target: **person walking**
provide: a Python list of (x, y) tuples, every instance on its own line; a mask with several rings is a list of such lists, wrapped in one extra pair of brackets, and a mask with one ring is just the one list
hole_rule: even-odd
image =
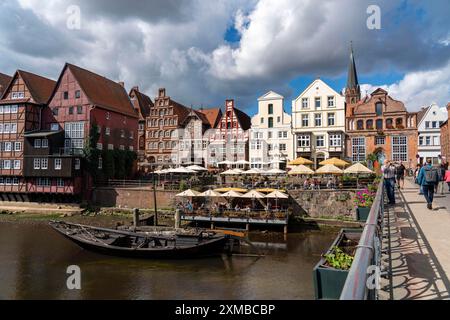
[(444, 178), (444, 181), (447, 182), (448, 187), (449, 189), (449, 193), (450, 191), (450, 168), (446, 170)]
[(446, 182), (445, 179), (446, 167), (444, 162), (440, 164), (439, 171), (439, 181), (437, 186), (436, 193), (441, 193), (439, 194), (444, 195), (445, 183)]
[(396, 168), (396, 176), (397, 182), (399, 189), (404, 189), (404, 180), (406, 168), (401, 161), (400, 163)]
[(393, 164), (393, 163), (386, 159), (381, 169), (384, 179), (384, 183), (389, 202), (390, 206), (395, 204), (395, 180), (396, 168)]
[(427, 208), (432, 210), (432, 206), (434, 195), (435, 187), (439, 181), (439, 173), (438, 169), (432, 166), (431, 159), (428, 159), (425, 165), (421, 169), (418, 176), (418, 181), (422, 188), (423, 193), (425, 198), (427, 202)]

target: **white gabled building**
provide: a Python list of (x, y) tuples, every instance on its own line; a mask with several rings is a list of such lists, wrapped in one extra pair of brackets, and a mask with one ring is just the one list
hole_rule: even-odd
[(284, 97), (272, 91), (270, 91), (258, 99), (258, 112), (251, 120), (252, 124), (250, 132), (250, 147), (249, 154), (250, 164), (252, 168), (268, 169), (275, 168), (285, 168), (287, 162), (293, 159), (293, 138), (291, 124), (291, 116), (285, 112), (283, 107)]
[(448, 119), (447, 109), (441, 108), (437, 104), (433, 104), (425, 108), (422, 108), (417, 115), (418, 129), (418, 153), (419, 157), (418, 162), (424, 164), (428, 158), (432, 160), (433, 164), (437, 164), (440, 162), (439, 155), (441, 155), (440, 126), (443, 123)]
[(323, 160), (332, 157), (344, 158), (345, 154), (345, 98), (320, 79), (315, 79), (292, 103), (292, 120), (293, 132), (295, 136), (295, 157), (303, 157), (312, 160), (317, 168), (319, 163)]

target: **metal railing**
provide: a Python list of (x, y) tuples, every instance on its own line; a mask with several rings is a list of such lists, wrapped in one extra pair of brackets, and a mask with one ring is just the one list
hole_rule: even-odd
[(379, 183), (375, 198), (368, 217), (355, 253), (354, 259), (341, 294), (340, 300), (370, 300), (377, 299), (377, 287), (370, 288), (367, 284), (368, 277), (372, 274), (368, 271), (370, 266), (374, 266), (380, 270), (381, 266), (381, 254), (382, 234), (384, 219), (384, 182), (383, 179)]

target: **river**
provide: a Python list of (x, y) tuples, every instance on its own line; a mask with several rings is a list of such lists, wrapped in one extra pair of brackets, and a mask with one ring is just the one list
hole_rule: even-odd
[[(43, 223), (0, 222), (0, 299), (314, 299), (314, 290), (312, 280), (312, 270), (323, 252), (329, 247), (338, 232), (312, 230), (288, 234), (286, 240), (282, 234), (251, 234), (250, 239), (258, 244), (266, 255), (261, 258), (236, 256), (177, 261), (156, 261), (119, 258), (101, 255), (84, 250), (67, 240)], [(69, 265), (78, 265), (81, 270), (81, 290), (68, 290), (66, 284), (66, 270)]]

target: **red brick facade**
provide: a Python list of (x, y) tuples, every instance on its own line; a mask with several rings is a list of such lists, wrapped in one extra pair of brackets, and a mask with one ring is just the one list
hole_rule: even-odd
[(450, 124), (449, 126), (450, 120), (450, 103), (447, 104), (447, 109), (449, 117), (447, 121), (442, 124), (440, 128), (441, 132), (441, 155), (444, 159), (445, 156), (446, 163), (450, 162)]

